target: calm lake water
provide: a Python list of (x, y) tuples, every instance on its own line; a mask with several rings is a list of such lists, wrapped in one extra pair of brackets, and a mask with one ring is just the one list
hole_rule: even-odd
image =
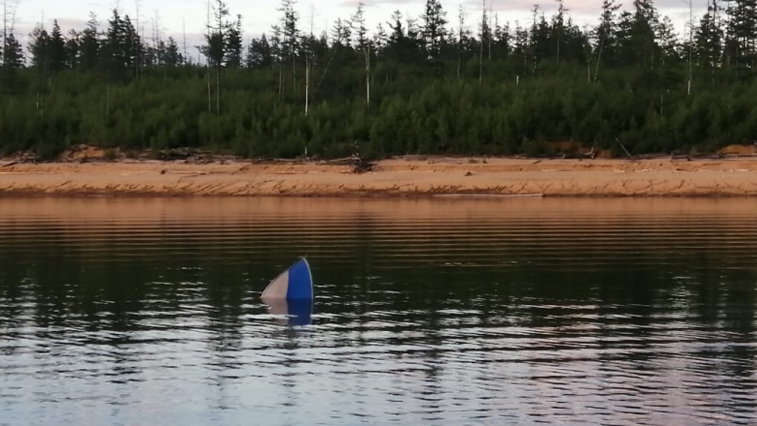
[[(118, 200), (10, 199), (0, 199), (0, 425), (181, 425), (530, 424), (534, 423), (640, 425), (753, 424), (757, 421), (757, 200), (499, 200), (139, 199)], [(299, 256), (309, 257), (318, 293), (310, 325), (290, 326), (285, 316), (272, 314), (258, 297), (267, 283)]]

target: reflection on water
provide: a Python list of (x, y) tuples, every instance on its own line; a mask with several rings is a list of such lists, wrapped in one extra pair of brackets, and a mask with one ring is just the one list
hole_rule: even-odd
[(286, 324), (296, 326), (311, 325), (314, 304), (314, 300), (297, 299), (289, 300), (278, 298), (269, 298), (266, 296), (262, 298), (262, 302), (268, 306), (269, 310), (272, 314), (277, 316), (281, 319), (280, 324)]
[[(29, 200), (0, 199), (0, 425), (49, 424), (226, 424), (527, 424), (542, 421), (567, 424), (752, 424), (757, 417), (756, 328), (757, 202), (748, 200), (392, 200), (374, 201), (269, 199)], [(299, 256), (307, 256), (313, 268), (317, 298), (315, 307), (265, 305), (258, 296), (267, 283)]]

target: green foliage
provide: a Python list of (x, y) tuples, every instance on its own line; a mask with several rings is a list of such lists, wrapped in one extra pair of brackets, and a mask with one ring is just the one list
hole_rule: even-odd
[[(147, 46), (127, 17), (114, 11), (102, 33), (93, 14), (83, 30), (63, 33), (56, 23), (49, 33), (40, 25), (29, 35), (30, 69), (23, 69), (23, 55), (12, 33), (7, 37), (3, 60), (0, 100), (0, 154), (31, 149), (47, 159), (74, 144), (87, 143), (125, 152), (149, 148), (154, 152), (177, 147), (198, 147), (252, 157), (346, 156), (358, 149), (365, 155), (420, 154), (525, 154), (535, 156), (552, 153), (549, 141), (569, 141), (617, 152), (619, 139), (633, 153), (711, 150), (733, 143), (753, 143), (757, 138), (757, 83), (754, 79), (753, 54), (755, 16), (754, 0), (734, 0), (725, 21), (714, 6), (709, 7), (690, 44), (679, 42), (668, 19), (660, 16), (650, 0), (638, 0), (623, 13), (613, 0), (604, 1), (598, 25), (590, 31), (578, 29), (561, 3), (552, 18), (535, 13), (532, 26), (511, 28), (489, 16), (478, 29), (478, 39), (465, 27), (463, 10), (453, 31), (440, 1), (428, 0), (420, 20), (407, 19), (397, 12), (391, 18), (387, 32), (380, 27), (372, 38), (367, 32), (361, 7), (351, 21), (336, 19), (332, 38), (303, 35), (293, 0), (282, 0), (280, 24), (270, 36), (262, 35), (243, 47), (241, 17), (228, 22), (229, 11), (223, 0), (214, 0), (204, 48), (206, 66), (189, 63), (173, 38)], [(370, 104), (365, 100), (370, 82)], [(306, 87), (309, 107), (305, 114)]]

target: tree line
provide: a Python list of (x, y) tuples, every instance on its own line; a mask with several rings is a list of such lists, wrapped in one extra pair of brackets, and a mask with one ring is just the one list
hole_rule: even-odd
[(424, 154), (539, 154), (548, 151), (548, 141), (567, 141), (617, 151), (619, 142), (633, 153), (712, 150), (724, 145), (757, 141), (757, 86), (753, 78), (757, 51), (757, 0), (711, 0), (700, 19), (692, 17), (684, 35), (677, 35), (670, 18), (661, 15), (651, 0), (635, 0), (624, 9), (616, 0), (604, 0), (596, 25), (579, 27), (561, 1), (550, 17), (535, 5), (529, 22), (511, 24), (493, 12), (484, 0), (480, 10), (447, 12), (440, 0), (427, 0), (421, 17), (408, 17), (396, 12), (372, 31), (366, 27), (366, 8), (360, 4), (351, 17), (336, 19), (331, 29), (316, 35), (293, 0), (281, 0), (280, 21), (269, 33), (245, 41), (241, 15), (232, 15), (223, 0), (211, 0), (208, 5), (204, 44), (196, 47), (204, 59), (200, 64), (175, 39), (145, 38), (136, 23), (115, 9), (104, 24), (92, 14), (84, 29), (63, 32), (56, 20), (49, 31), (40, 24), (30, 33), (26, 56), (11, 29), (3, 33), (0, 120), (0, 154), (29, 150), (48, 158), (75, 144), (85, 143), (110, 148), (159, 150), (178, 147), (199, 147), (254, 157), (343, 156), (356, 147), (369, 155)]

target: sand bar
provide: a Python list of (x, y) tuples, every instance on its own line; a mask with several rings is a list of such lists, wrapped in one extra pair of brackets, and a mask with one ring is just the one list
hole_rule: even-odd
[(244, 161), (204, 164), (192, 164), (180, 162), (134, 161), (83, 163), (53, 163), (33, 164), (0, 162), (0, 195), (111, 196), (338, 196), (361, 197), (530, 197), (577, 196), (600, 197), (653, 196), (757, 196), (757, 158), (703, 159), (592, 160), (552, 159), (413, 158), (378, 161), (371, 172), (355, 174), (350, 166), (315, 163), (253, 163)]

